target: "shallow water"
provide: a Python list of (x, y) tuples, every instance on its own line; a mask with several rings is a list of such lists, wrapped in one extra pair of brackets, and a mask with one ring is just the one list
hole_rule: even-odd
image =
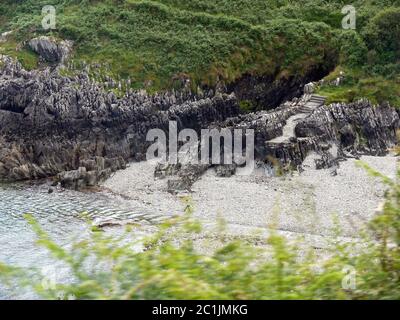
[[(128, 219), (146, 223), (150, 223), (157, 218), (136, 207), (134, 203), (113, 194), (105, 192), (79, 192), (67, 190), (54, 192), (49, 195), (49, 186), (45, 184), (37, 185), (17, 184), (19, 185), (0, 185), (0, 261), (7, 264), (25, 267), (37, 267), (43, 272), (54, 267), (54, 262), (45, 250), (35, 245), (35, 235), (24, 218), (25, 213), (32, 214), (44, 230), (48, 232), (54, 241), (61, 245), (66, 246), (76, 238), (89, 234), (90, 228), (82, 217), (82, 212), (87, 212), (88, 216), (95, 221), (108, 220)], [(33, 293), (19, 289), (12, 289), (0, 287), (0, 299), (7, 299), (34, 298)], [(69, 275), (61, 272), (57, 273), (62, 281), (68, 281)]]

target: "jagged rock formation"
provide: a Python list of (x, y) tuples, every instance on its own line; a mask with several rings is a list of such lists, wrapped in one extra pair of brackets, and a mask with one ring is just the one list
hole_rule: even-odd
[(42, 36), (37, 38), (31, 39), (28, 43), (29, 48), (35, 52), (40, 56), (43, 61), (53, 63), (63, 63), (67, 58), (72, 48), (72, 42), (67, 40), (59, 41), (50, 37)]
[[(291, 102), (286, 103), (273, 111), (264, 111), (228, 120), (234, 126), (253, 128), (256, 133), (256, 159), (273, 158), (279, 160), (280, 165), (291, 165), (295, 167), (301, 164), (307, 154), (311, 151), (323, 153), (331, 145), (336, 145), (339, 154), (344, 156), (349, 153), (358, 154), (385, 155), (396, 142), (396, 132), (400, 124), (399, 116), (396, 109), (387, 105), (379, 106), (373, 106), (367, 99), (348, 104), (315, 105), (314, 98), (306, 95), (301, 99), (295, 99)], [(288, 136), (283, 139), (285, 132), (293, 131), (293, 136)], [(314, 108), (308, 107), (314, 103)], [(290, 128), (286, 129), (289, 123)]]
[(318, 141), (333, 141), (339, 146), (341, 151), (345, 153), (350, 153), (367, 154), (380, 156), (386, 154), (389, 148), (393, 147), (396, 141), (396, 131), (399, 127), (399, 116), (397, 110), (388, 105), (374, 106), (367, 100), (360, 100), (354, 103), (348, 104), (342, 103), (319, 107), (308, 117), (299, 123), (296, 127), (296, 136), (300, 139), (306, 139), (312, 137), (318, 137)]
[[(178, 122), (178, 129), (192, 128), (198, 131), (204, 128), (255, 128), (255, 157), (263, 163), (276, 159), (282, 165), (299, 166), (309, 151), (327, 152), (332, 144), (337, 144), (341, 153), (362, 152), (381, 155), (396, 142), (395, 130), (399, 128), (399, 118), (395, 109), (388, 106), (373, 107), (368, 101), (361, 101), (350, 105), (340, 104), (304, 109), (310, 96), (306, 95), (301, 99), (296, 98), (273, 110), (242, 115), (235, 94), (227, 94), (204, 92), (201, 97), (185, 92), (171, 92), (150, 96), (143, 92), (129, 92), (123, 97), (118, 98), (114, 93), (105, 91), (91, 81), (85, 73), (72, 77), (64, 77), (49, 69), (28, 72), (8, 57), (1, 56), (0, 68), (0, 181), (9, 181), (57, 177), (64, 187), (75, 188), (93, 185), (106, 178), (116, 170), (124, 168), (129, 160), (144, 160), (146, 151), (151, 142), (146, 142), (146, 134), (150, 129), (159, 128), (167, 132), (170, 119)], [(290, 117), (297, 115), (308, 111), (295, 124), (293, 138), (276, 143), (272, 140), (282, 135)], [(182, 176), (189, 177), (182, 186), (181, 181), (171, 182), (171, 187), (185, 188), (205, 170), (207, 166), (200, 168), (190, 167)], [(220, 175), (228, 175), (235, 172), (235, 167), (219, 168)]]
[[(1, 64), (0, 87), (0, 180), (10, 181), (45, 178), (57, 175), (65, 186), (82, 186), (85, 180), (90, 186), (95, 181), (103, 179), (113, 171), (123, 168), (126, 160), (143, 160), (150, 142), (146, 142), (146, 134), (150, 129), (157, 128), (168, 130), (169, 120), (177, 120), (181, 128), (189, 127), (199, 130), (206, 127), (213, 121), (220, 121), (239, 114), (239, 108), (233, 96), (225, 95), (208, 97), (206, 93), (201, 100), (189, 95), (170, 93), (149, 96), (142, 92), (132, 92), (121, 98), (117, 98), (113, 93), (104, 91), (90, 81), (85, 73), (74, 78), (62, 77), (56, 72), (52, 73), (48, 70), (28, 72), (8, 57), (3, 56)], [(80, 172), (67, 173), (74, 170)], [(99, 162), (105, 165), (94, 164)]]
[[(349, 104), (334, 104), (327, 106), (322, 104), (323, 98), (312, 95), (305, 95), (300, 99), (295, 99), (282, 105), (274, 110), (261, 112), (230, 118), (223, 122), (213, 124), (213, 127), (236, 129), (234, 128), (246, 128), (255, 130), (255, 169), (274, 172), (293, 169), (302, 170), (302, 164), (308, 154), (312, 152), (317, 153), (320, 157), (314, 160), (316, 169), (333, 168), (332, 174), (334, 174), (339, 160), (364, 154), (381, 156), (387, 154), (388, 150), (396, 144), (396, 133), (400, 125), (399, 115), (395, 109), (389, 106), (374, 106), (367, 100), (362, 100)], [(161, 177), (170, 176), (172, 182), (167, 186), (170, 192), (190, 191), (191, 186), (210, 166), (187, 164), (179, 164), (177, 165), (164, 165), (161, 176), (160, 170), (156, 168), (156, 176)], [(239, 166), (234, 164), (214, 165), (217, 175), (230, 177)]]

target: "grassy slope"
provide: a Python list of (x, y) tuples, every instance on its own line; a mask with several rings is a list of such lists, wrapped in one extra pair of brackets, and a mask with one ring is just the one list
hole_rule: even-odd
[(393, 105), (399, 107), (400, 105), (400, 76), (387, 78), (381, 75), (372, 76), (359, 69), (353, 69), (338, 67), (325, 79), (328, 81), (332, 81), (338, 77), (341, 70), (346, 75), (343, 83), (339, 86), (323, 86), (319, 88), (318, 93), (327, 97), (327, 103), (340, 102), (351, 102), (363, 98), (367, 98), (375, 104), (377, 104), (388, 101)]
[[(159, 0), (155, 1), (141, 0), (54, 0), (58, 15), (57, 28), (52, 35), (75, 40), (77, 45), (74, 57), (75, 65), (79, 65), (80, 61), (101, 62), (103, 67), (95, 69), (93, 76), (100, 80), (107, 74), (115, 78), (131, 78), (133, 88), (149, 87), (152, 91), (174, 86), (173, 79), (186, 74), (193, 79), (193, 84), (213, 84), (219, 77), (231, 82), (245, 73), (257, 74), (301, 75), (327, 55), (336, 56), (342, 17), (340, 10), (344, 5), (343, 1), (306, 0), (301, 2), (286, 0)], [(16, 4), (14, 0), (4, 0), (0, 6), (0, 31), (17, 30), (8, 43), (0, 44), (0, 51), (19, 57), (28, 68), (36, 67), (37, 58), (27, 50), (14, 51), (16, 44), (36, 34), (43, 34), (40, 25), (41, 18), (40, 13), (42, 7), (49, 2), (45, 0), (23, 0)], [(376, 11), (398, 0), (375, 1), (371, 0), (359, 0), (354, 4), (360, 8), (358, 15), (358, 25), (360, 30)]]

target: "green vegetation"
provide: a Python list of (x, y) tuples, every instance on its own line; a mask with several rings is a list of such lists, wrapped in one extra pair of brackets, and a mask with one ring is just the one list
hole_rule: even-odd
[[(49, 3), (44, 0), (3, 0), (0, 6), (0, 31), (15, 30), (6, 43), (0, 43), (0, 50), (19, 58), (28, 68), (37, 66), (37, 60), (19, 44), (36, 35), (48, 34), (75, 41), (74, 65), (79, 66), (84, 61), (103, 66), (96, 68), (92, 76), (101, 81), (106, 75), (118, 79), (130, 78), (133, 88), (145, 88), (157, 90), (175, 87), (181, 77), (191, 77), (193, 90), (199, 85), (212, 85), (219, 79), (231, 82), (246, 73), (256, 75), (272, 75), (278, 78), (303, 75), (319, 64), (331, 63), (339, 58), (343, 67), (362, 68), (368, 71), (364, 79), (374, 78), (380, 75), (391, 81), (387, 76), (388, 68), (397, 74), (399, 69), (398, 40), (398, 20), (399, 0), (359, 0), (352, 3), (357, 9), (357, 33), (342, 30), (341, 26), (343, 1), (308, 0), (304, 1), (280, 0), (196, 0), (192, 1), (176, 0), (52, 0), (57, 12), (57, 29), (47, 33), (41, 26), (41, 8)], [(372, 97), (386, 94), (378, 89), (379, 93), (369, 92)], [(339, 100), (346, 97), (338, 95)]]
[(361, 239), (350, 242), (334, 241), (331, 251), (325, 258), (318, 257), (313, 249), (300, 251), (292, 242), (288, 243), (283, 237), (273, 233), (266, 240), (264, 249), (257, 249), (243, 242), (237, 241), (231, 242), (209, 255), (201, 255), (195, 248), (194, 235), (200, 231), (200, 226), (191, 216), (191, 207), (189, 202), (184, 217), (165, 223), (156, 235), (144, 241), (144, 251), (137, 250), (137, 242), (130, 240), (130, 230), (119, 238), (113, 238), (101, 232), (93, 232), (91, 239), (78, 241), (68, 250), (55, 244), (32, 218), (27, 217), (38, 236), (38, 244), (48, 249), (56, 259), (64, 262), (70, 269), (76, 281), (66, 284), (56, 283), (50, 286), (35, 271), (16, 268), (0, 264), (0, 279), (7, 284), (18, 284), (31, 287), (43, 298), (112, 299), (400, 299), (400, 171), (394, 181), (366, 167), (371, 174), (382, 179), (389, 187), (382, 213), (375, 217)]
[(341, 68), (340, 67), (335, 69), (325, 80), (329, 83), (339, 77), (340, 72), (343, 72), (345, 76), (343, 83), (339, 86), (329, 85), (323, 85), (318, 89), (318, 93), (327, 97), (327, 103), (340, 102), (352, 102), (365, 97), (375, 104), (380, 104), (387, 102), (394, 106), (400, 106), (400, 77), (386, 77), (382, 75), (371, 75), (367, 72), (361, 69)]
[[(115, 78), (132, 76), (134, 87), (142, 87), (149, 83), (156, 88), (163, 88), (171, 86), (174, 78), (184, 75), (189, 75), (195, 84), (213, 84), (220, 77), (230, 82), (245, 72), (254, 73), (276, 73), (281, 71), (302, 75), (310, 66), (323, 61), (327, 53), (334, 52), (334, 38), (329, 26), (317, 23), (311, 24), (303, 21), (286, 19), (267, 21), (262, 25), (254, 25), (243, 19), (218, 13), (212, 14), (194, 10), (189, 10), (183, 5), (151, 1), (63, 1), (57, 6), (58, 14), (58, 25), (57, 36), (75, 40), (77, 44), (76, 59), (92, 62), (105, 62), (111, 66), (111, 73)], [(21, 13), (9, 23), (9, 28), (18, 30), (17, 39), (22, 40), (35, 34), (43, 33), (40, 26), (40, 15), (34, 16)], [(15, 9), (25, 12), (24, 8), (33, 12), (42, 7), (29, 1), (25, 1)], [(33, 23), (27, 23), (29, 17)], [(281, 48), (287, 52), (284, 56)], [(313, 49), (305, 50), (310, 45)]]
[(242, 112), (247, 113), (249, 113), (253, 111), (254, 110), (254, 106), (252, 105), (251, 101), (247, 100), (243, 100), (239, 102), (239, 106)]
[(21, 48), (20, 50), (15, 50), (18, 46), (16, 42), (14, 41), (9, 41), (3, 44), (0, 43), (0, 54), (2, 54), (10, 56), (18, 59), (23, 65), (27, 70), (31, 70), (37, 68), (39, 59), (38, 58), (38, 57), (35, 53), (30, 50), (25, 48)]
[(328, 97), (328, 102), (350, 102), (362, 98), (367, 98), (374, 103), (379, 103), (388, 102), (394, 106), (400, 107), (400, 7), (391, 7), (380, 11), (365, 23), (365, 27), (358, 33), (353, 31), (343, 32), (341, 36), (341, 62), (342, 68), (338, 68), (330, 75), (326, 79), (328, 82), (333, 80), (339, 75), (339, 71), (343, 71), (345, 75), (345, 80), (342, 86), (335, 86), (325, 85), (320, 88), (318, 93)]

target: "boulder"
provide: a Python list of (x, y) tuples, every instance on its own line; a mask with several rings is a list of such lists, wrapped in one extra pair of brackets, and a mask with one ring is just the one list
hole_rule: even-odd
[(37, 38), (31, 39), (28, 43), (29, 48), (35, 52), (45, 61), (51, 63), (64, 63), (70, 52), (72, 48), (72, 41), (60, 41), (50, 37), (42, 36)]
[(215, 169), (217, 176), (222, 177), (230, 177), (235, 174), (237, 166), (234, 164), (230, 164), (226, 165), (219, 165), (215, 167)]
[(167, 180), (167, 191), (170, 193), (175, 194), (177, 193), (190, 191), (191, 185), (190, 181), (186, 179), (178, 178), (172, 178)]
[(315, 90), (316, 85), (312, 82), (309, 83), (304, 86), (304, 94), (312, 94), (316, 91)]

